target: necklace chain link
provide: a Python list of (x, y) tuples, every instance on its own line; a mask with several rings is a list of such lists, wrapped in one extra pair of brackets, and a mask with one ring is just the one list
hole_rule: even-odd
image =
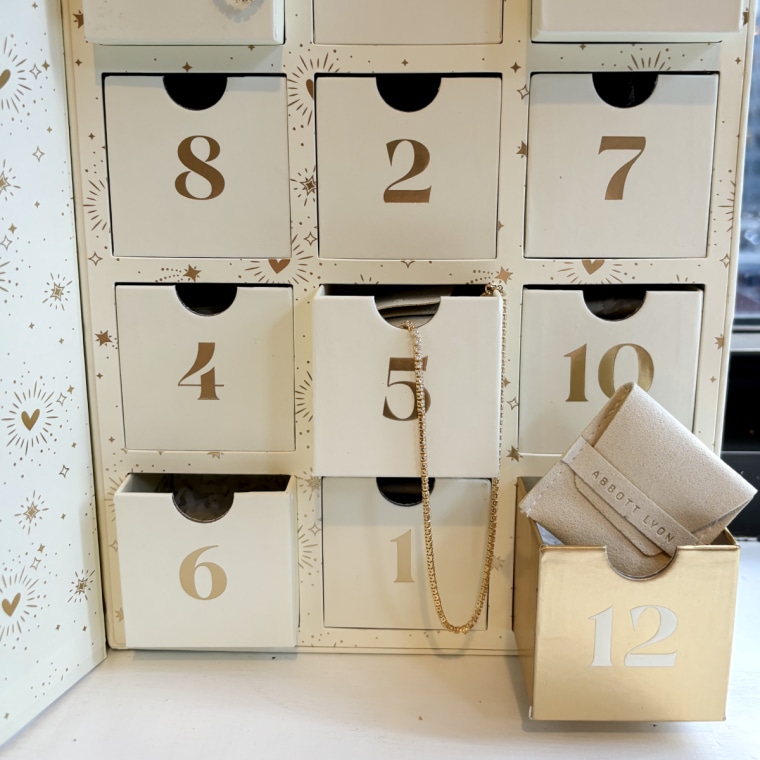
[[(422, 340), (418, 328), (408, 320), (401, 325), (409, 331), (413, 350), (421, 485), (422, 496), (424, 537), (427, 575), (435, 609), (440, 622), (448, 632), (467, 634), (477, 622), (485, 605), (488, 594), (490, 576), (493, 564), (497, 525), (499, 496), (499, 477), (492, 478), (491, 485), (487, 544), (478, 596), (471, 616), (467, 622), (461, 625), (454, 625), (447, 618), (438, 586), (431, 518), (425, 393)], [(502, 304), (501, 326), (501, 353), (498, 440), (498, 460), (500, 466), (501, 460), (506, 354), (507, 303), (503, 285), (498, 283), (486, 285), (484, 296), (500, 296)]]

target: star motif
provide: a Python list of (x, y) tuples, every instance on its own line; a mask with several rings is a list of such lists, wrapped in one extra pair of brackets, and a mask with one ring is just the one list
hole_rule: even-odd
[(180, 67), (183, 68), (186, 72), (190, 73), (189, 72), (193, 67), (188, 63), (190, 62), (186, 62), (184, 66)]
[(67, 389), (67, 393), (72, 394), (74, 390), (74, 387), (70, 385)]
[(12, 223), (10, 227), (7, 229), (12, 233), (10, 234), (14, 234), (17, 229), (13, 223)]
[(587, 46), (585, 43), (583, 43), (578, 47), (582, 50), (585, 50)]
[[(62, 467), (59, 473), (62, 477), (66, 478), (67, 475), (70, 469), (70, 468), (65, 465), (62, 465)], [(65, 519), (65, 514), (63, 514), (61, 519)]]
[(97, 254), (97, 252), (96, 252), (88, 259), (94, 264), (92, 265), (97, 266), (100, 261), (102, 261), (102, 257)]
[(500, 280), (506, 284), (510, 280), (513, 275), (511, 271), (506, 269), (502, 267), (496, 277), (496, 279)]
[(29, 329), (34, 329), (34, 323), (30, 323), (29, 325)]
[(723, 267), (728, 268), (730, 261), (730, 254), (726, 254), (722, 259), (720, 259), (721, 263), (725, 266)]
[(115, 540), (110, 544), (109, 543), (109, 548), (110, 548), (115, 551), (118, 552), (118, 542), (119, 541)]
[(521, 100), (524, 100), (529, 94), (529, 90), (526, 84), (524, 86), (516, 91), (521, 95)]
[(725, 335), (721, 335), (715, 338), (715, 340), (716, 346), (719, 350), (724, 348), (725, 341), (724, 336)]
[(120, 608), (114, 612), (117, 619), (119, 622), (123, 622), (124, 618), (123, 608)]
[(75, 62), (75, 63), (78, 67), (81, 66), (82, 61), (80, 59), (76, 59)]
[(317, 237), (310, 231), (307, 236), (305, 236), (304, 240), (308, 243), (310, 247), (312, 246), (315, 241), (316, 243)]
[(42, 68), (46, 70), (50, 67), (50, 64), (45, 60), (42, 65)]
[(36, 64), (34, 64), (34, 66), (28, 71), (34, 76), (35, 80), (36, 80), (41, 73), (42, 73), (40, 69), (38, 68)]
[(505, 376), (502, 380), (502, 387), (504, 388), (508, 387), (511, 383)]
[(319, 491), (321, 484), (321, 479), (317, 476), (313, 476), (304, 480), (306, 485), (310, 489), (313, 494)]
[(94, 140), (95, 135), (92, 133), (91, 132), (88, 136), (88, 138), (92, 140), (93, 138)]
[(407, 66), (409, 62), (405, 59), (401, 62), (403, 64), (401, 65)]
[(40, 545), (37, 550), (37, 552), (41, 553), (44, 551), (45, 547), (43, 544), (40, 544)]
[(80, 10), (80, 12), (73, 14), (75, 21), (76, 19), (77, 24), (77, 28), (82, 28), (84, 21), (84, 17), (82, 12)]
[(519, 156), (527, 157), (528, 153), (528, 148), (527, 144), (523, 141), (522, 141), (520, 146), (516, 153), (516, 155), (521, 155)]
[(509, 406), (511, 410), (512, 410), (516, 409), (519, 405), (519, 404), (516, 397), (512, 398), (514, 399), (509, 400), (506, 402)]
[(208, 454), (213, 459), (221, 459), (222, 453), (224, 452), (218, 451), (209, 451)]
[(506, 565), (505, 559), (499, 556), (495, 556), (493, 560), (492, 565), (492, 569), (498, 571), (503, 570)]
[(512, 69), (515, 74), (516, 72), (522, 68), (516, 61), (510, 68)]
[(739, 57), (738, 56), (735, 60), (735, 63), (739, 64), (742, 63), (742, 59)]
[(99, 379), (102, 379), (103, 375), (102, 373), (99, 373), (95, 376)]
[(321, 533), (321, 527), (317, 525), (316, 521), (309, 529), (309, 530), (315, 537), (320, 531)]
[(60, 393), (58, 398), (57, 401), (60, 405), (63, 405), (66, 400), (66, 396), (62, 393)]
[(507, 457), (519, 463), (520, 457), (518, 450), (513, 446), (510, 451), (510, 452)]
[(110, 443), (114, 443), (115, 442), (115, 438), (112, 436), (108, 439)]
[(101, 346), (113, 342), (110, 336), (108, 330), (95, 334), (98, 341), (98, 345)]
[(6, 235), (0, 243), (5, 249), (7, 251), (10, 246), (12, 242)]
[(201, 270), (198, 269), (192, 266), (189, 266), (183, 276), (188, 278), (195, 282), (197, 277)]
[(30, 566), (34, 570), (38, 569), (40, 562), (41, 564), (41, 559), (36, 557), (35, 557), (32, 562)]
[(714, 376), (713, 375), (710, 379), (711, 384), (712, 383), (715, 383), (717, 380), (718, 379)]

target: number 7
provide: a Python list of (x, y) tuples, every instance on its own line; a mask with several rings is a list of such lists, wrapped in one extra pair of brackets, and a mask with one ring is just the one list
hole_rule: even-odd
[(622, 200), (626, 181), (632, 166), (641, 156), (646, 146), (646, 137), (616, 136), (603, 136), (601, 142), (598, 153), (610, 150), (634, 150), (639, 152), (633, 158), (622, 166), (614, 173), (607, 186), (605, 200)]

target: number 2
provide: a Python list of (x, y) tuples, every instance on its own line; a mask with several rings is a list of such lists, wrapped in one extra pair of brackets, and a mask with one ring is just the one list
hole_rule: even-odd
[(610, 150), (631, 150), (638, 151), (636, 155), (617, 170), (609, 181), (606, 191), (605, 200), (623, 200), (625, 185), (628, 175), (633, 165), (641, 156), (646, 146), (646, 137), (616, 136), (602, 136), (598, 154)]
[(386, 144), (389, 159), (392, 165), (396, 150), (401, 143), (409, 143), (413, 150), (413, 161), (411, 169), (402, 177), (389, 185), (384, 192), (383, 199), (385, 203), (429, 203), (432, 186), (422, 189), (395, 189), (399, 184), (423, 173), (430, 163), (430, 152), (424, 144), (412, 139), (398, 139)]

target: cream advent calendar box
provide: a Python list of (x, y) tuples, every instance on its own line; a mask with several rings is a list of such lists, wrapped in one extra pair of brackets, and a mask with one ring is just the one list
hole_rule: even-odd
[[(112, 647), (505, 654), (518, 651), (513, 629), (514, 487), (518, 477), (544, 474), (619, 384), (635, 379), (714, 450), (720, 444), (738, 248), (738, 217), (754, 3), (642, 3), (544, 0), (373, 3), (341, 0), (217, 0), (213, 2), (61, 0), (64, 55), (55, 70), (34, 69), (20, 31), (0, 65), (5, 103), (51, 102), (16, 85), (41, 88), (66, 66), (79, 284), (73, 273), (74, 235), (59, 261), (29, 254), (45, 282), (29, 285), (17, 260), (18, 203), (29, 186), (55, 188), (29, 201), (70, 215), (65, 190), (26, 177), (67, 176), (50, 141), (66, 128), (25, 132), (31, 112), (7, 128), (21, 144), (0, 159), (8, 217), (0, 250), (0, 286), (15, 329), (41, 355), (81, 364), (80, 338), (38, 344), (51, 314), (79, 313), (69, 296), (81, 285), (88, 397), (75, 398), (85, 385), (63, 369), (33, 382), (24, 358), (0, 382), (0, 419), (8, 429), (9, 472), (20, 474), (9, 503), (32, 501), (40, 515), (69, 472), (68, 456), (37, 462), (74, 412), (91, 431), (104, 609), (100, 608), (96, 560), (64, 571), (92, 617), (77, 626), (103, 647), (95, 620), (103, 616)], [(421, 356), (434, 540), (444, 607), (456, 625), (474, 610), (488, 542), (492, 478), (500, 476), (493, 557), (483, 612), (466, 636), (445, 630), (432, 607), (422, 526), (413, 344), (403, 314), (414, 312), (408, 293), (422, 294)], [(30, 680), (40, 651), (25, 611), (33, 593), (21, 583), (0, 590), (6, 635), (17, 652), (34, 652), (12, 677)], [(26, 579), (39, 546), (33, 523), (7, 533), (4, 578)], [(79, 537), (93, 534), (92, 509), (56, 522)], [(44, 504), (28, 491), (18, 456), (34, 465)], [(188, 502), (228, 506), (214, 516), (182, 511)], [(56, 11), (38, 36), (62, 41)], [(391, 294), (403, 316), (391, 319), (377, 305)], [(51, 556), (37, 577), (52, 581), (60, 572)]]

